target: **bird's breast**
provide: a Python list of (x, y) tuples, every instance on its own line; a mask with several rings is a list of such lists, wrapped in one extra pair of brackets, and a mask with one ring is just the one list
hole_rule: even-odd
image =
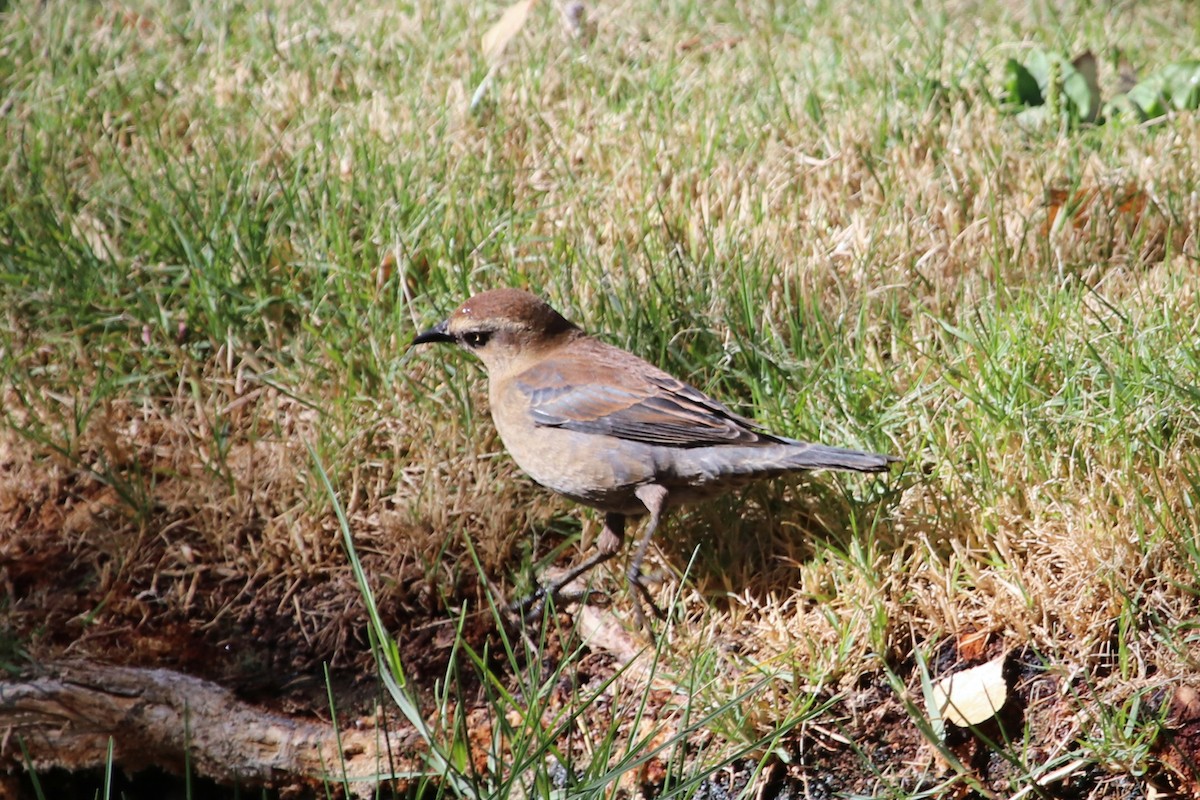
[(644, 513), (645, 509), (634, 493), (638, 486), (655, 481), (656, 468), (653, 448), (619, 440), (614, 437), (578, 432), (550, 426), (539, 425), (533, 421), (527, 396), (514, 386), (508, 390), (501, 384), (492, 386), (490, 396), (492, 417), (505, 447), (521, 469), (538, 483), (573, 500), (604, 511), (633, 514)]

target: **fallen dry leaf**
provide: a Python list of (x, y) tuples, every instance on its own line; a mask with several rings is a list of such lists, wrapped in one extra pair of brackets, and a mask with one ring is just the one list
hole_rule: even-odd
[(1003, 675), (1004, 656), (1002, 655), (989, 662), (940, 679), (933, 687), (933, 700), (942, 718), (962, 728), (977, 725), (993, 717), (1003, 706), (1007, 698), (1008, 687)]
[(1043, 235), (1048, 236), (1055, 230), (1060, 213), (1065, 212), (1074, 230), (1084, 230), (1096, 214), (1101, 214), (1108, 218), (1125, 222), (1132, 228), (1140, 222), (1147, 208), (1148, 198), (1146, 193), (1131, 183), (1114, 187), (1080, 189), (1074, 192), (1061, 188), (1050, 188), (1047, 193), (1046, 202), (1047, 217), (1043, 229)]
[(485, 59), (490, 65), (494, 65), (500, 58), (511, 41), (523, 27), (536, 0), (519, 0), (506, 9), (499, 19), (482, 37), (482, 48)]
[(983, 630), (974, 632), (961, 636), (956, 643), (959, 660), (966, 662), (975, 661), (983, 657), (985, 650), (990, 638), (990, 631)]

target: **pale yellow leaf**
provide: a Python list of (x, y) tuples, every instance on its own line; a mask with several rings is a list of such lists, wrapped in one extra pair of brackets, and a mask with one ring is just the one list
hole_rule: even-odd
[(1004, 655), (986, 663), (940, 679), (933, 687), (933, 700), (942, 718), (962, 728), (979, 724), (991, 718), (1002, 708), (1006, 700), (1008, 688), (1003, 675)]
[(482, 36), (482, 48), (484, 56), (489, 64), (495, 64), (501, 56), (510, 42), (523, 27), (536, 0), (519, 0), (507, 8), (496, 23)]

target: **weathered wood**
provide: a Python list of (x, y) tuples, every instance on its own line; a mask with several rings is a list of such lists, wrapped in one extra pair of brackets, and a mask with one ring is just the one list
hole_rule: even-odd
[(50, 665), (36, 678), (0, 681), (0, 755), (8, 765), (27, 766), (20, 747), (23, 742), (36, 770), (60, 767), (75, 771), (104, 765), (111, 736), (115, 764), (133, 771), (152, 765), (180, 775), (188, 768), (192, 773), (222, 782), (284, 789), (350, 780), (353, 793), (371, 796), (381, 775), (410, 773), (420, 768), (421, 741), (414, 732), (356, 727), (339, 731), (325, 722), (295, 719), (242, 702), (229, 691), (213, 683), (168, 670), (74, 663)]

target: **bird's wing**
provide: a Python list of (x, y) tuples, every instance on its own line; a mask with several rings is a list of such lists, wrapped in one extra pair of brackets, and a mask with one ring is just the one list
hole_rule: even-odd
[(744, 445), (776, 443), (780, 440), (758, 429), (752, 421), (734, 413), (719, 402), (630, 354), (600, 351), (595, 359), (550, 359), (522, 372), (516, 379), (517, 386), (528, 398), (531, 416), (536, 424), (657, 445), (680, 447), (698, 447), (735, 444)]

